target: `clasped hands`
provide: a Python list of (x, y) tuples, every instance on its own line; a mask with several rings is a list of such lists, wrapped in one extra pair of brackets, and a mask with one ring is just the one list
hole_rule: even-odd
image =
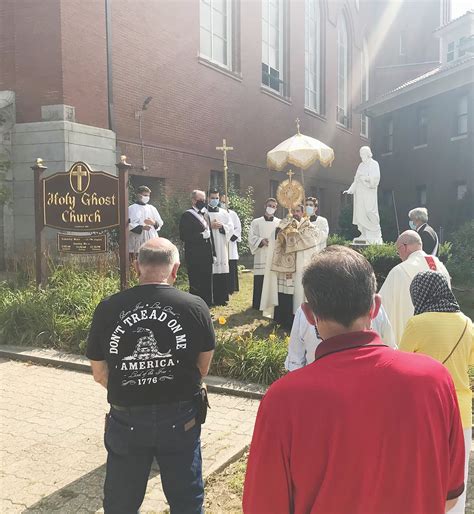
[(156, 222), (152, 219), (150, 218), (146, 218), (144, 221), (143, 230), (148, 231), (155, 226)]

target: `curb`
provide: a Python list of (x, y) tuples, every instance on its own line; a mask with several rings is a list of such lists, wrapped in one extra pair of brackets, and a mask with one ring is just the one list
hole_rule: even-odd
[[(21, 361), (30, 362), (38, 365), (60, 367), (66, 369), (90, 374), (90, 367), (89, 360), (84, 356), (72, 354), (55, 350), (40, 348), (6, 345), (0, 345), (0, 357)], [(251, 383), (246, 383), (236, 380), (214, 376), (207, 376), (205, 382), (210, 392), (218, 394), (229, 395), (260, 400), (265, 394), (267, 387)]]
[(205, 485), (207, 485), (208, 480), (213, 478), (218, 475), (222, 472), (229, 466), (241, 458), (250, 448), (250, 444), (247, 444), (242, 448), (234, 453), (232, 456), (227, 459), (214, 470), (210, 472), (207, 476), (203, 477)]

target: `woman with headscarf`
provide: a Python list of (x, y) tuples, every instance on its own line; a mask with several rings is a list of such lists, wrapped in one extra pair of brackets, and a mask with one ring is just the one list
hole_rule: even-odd
[(468, 469), (471, 445), (472, 417), (472, 396), (468, 371), (469, 366), (474, 364), (474, 334), (472, 321), (461, 312), (457, 301), (448, 284), (446, 277), (439, 272), (431, 271), (425, 271), (417, 274), (411, 283), (410, 292), (414, 309), (414, 316), (408, 321), (399, 346), (400, 350), (411, 352), (419, 352), (430, 356), (442, 363), (450, 371), (456, 390), (463, 426), (466, 452), (465, 467), (465, 490), (450, 513), (464, 513), (465, 507)]

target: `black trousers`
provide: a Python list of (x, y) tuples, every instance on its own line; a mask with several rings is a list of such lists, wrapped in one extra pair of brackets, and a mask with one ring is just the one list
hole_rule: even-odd
[(213, 276), (212, 273), (212, 263), (206, 264), (187, 261), (187, 265), (189, 284), (189, 292), (202, 298), (209, 307), (213, 304), (212, 289)]
[(238, 260), (236, 259), (234, 260), (229, 260), (229, 275), (228, 286), (229, 294), (233, 294), (235, 292), (239, 291), (239, 287), (238, 266)]
[(287, 330), (291, 330), (293, 323), (294, 318), (293, 309), (293, 295), (286, 294), (282, 293), (278, 293), (278, 299), (279, 305), (275, 307), (274, 312), (274, 321), (280, 325)]
[(213, 305), (225, 305), (229, 300), (228, 283), (229, 277), (229, 273), (223, 274), (214, 274), (212, 277), (213, 299)]
[(264, 275), (254, 275), (253, 299), (252, 304), (252, 308), (256, 310), (260, 310), (260, 306), (262, 291), (263, 287)]

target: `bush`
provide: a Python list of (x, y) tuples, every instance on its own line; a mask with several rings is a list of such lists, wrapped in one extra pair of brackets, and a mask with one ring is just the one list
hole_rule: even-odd
[(284, 363), (287, 353), (287, 340), (279, 337), (275, 334), (270, 334), (269, 339), (256, 338), (253, 334), (245, 338), (228, 335), (224, 334), (222, 339), (218, 340), (211, 368), (211, 373), (220, 376), (224, 376), (266, 385), (270, 384), (286, 373)]
[(179, 224), (182, 214), (191, 207), (191, 201), (189, 195), (185, 195), (181, 195), (163, 196), (160, 201), (157, 207), (164, 223), (159, 235), (168, 239), (174, 243), (178, 248), (182, 248), (183, 243), (179, 238)]
[(452, 254), (448, 262), (449, 270), (452, 275), (454, 280), (457, 284), (461, 284), (465, 283), (470, 284), (474, 284), (474, 221), (469, 221), (460, 227), (452, 236)]
[(241, 243), (238, 243), (239, 251), (240, 255), (250, 255), (250, 250), (248, 244), (248, 235), (251, 222), (253, 218), (254, 208), (253, 190), (250, 186), (242, 195), (234, 191), (229, 191), (230, 208), (236, 212), (241, 222), (242, 230)]
[(345, 246), (349, 246), (353, 242), (350, 240), (348, 240), (341, 235), (337, 234), (330, 234), (327, 241), (327, 246), (336, 245)]
[(352, 240), (360, 235), (360, 233), (356, 226), (352, 224), (353, 216), (353, 195), (348, 195), (347, 204), (341, 208), (338, 222), (339, 226), (339, 233), (343, 238), (348, 240)]
[(21, 290), (14, 290), (5, 283), (0, 283), (0, 343), (5, 344), (32, 345), (59, 349), (77, 353), (84, 353), (87, 336), (94, 309), (101, 299), (118, 291), (118, 277), (113, 274), (105, 274), (76, 268), (72, 266), (55, 268), (50, 278), (48, 287), (40, 291), (32, 284)]

